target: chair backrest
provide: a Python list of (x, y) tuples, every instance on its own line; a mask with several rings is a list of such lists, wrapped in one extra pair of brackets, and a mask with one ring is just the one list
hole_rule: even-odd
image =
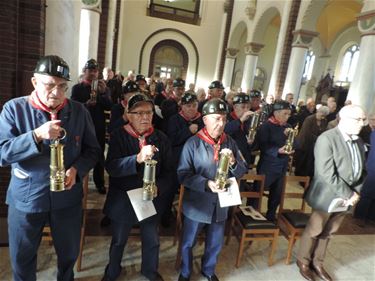
[(176, 216), (177, 222), (176, 222), (178, 226), (181, 225), (182, 221), (182, 202), (184, 194), (184, 187), (185, 186), (181, 185), (180, 186), (178, 201), (177, 212)]
[[(285, 176), (283, 182), (282, 193), (279, 212), (287, 210), (292, 210), (296, 211), (305, 212), (306, 204), (304, 198), (304, 192), (308, 189), (310, 181), (310, 177), (306, 176)], [(296, 199), (300, 201), (296, 206), (296, 208), (286, 208), (285, 203), (286, 205), (286, 199)]]
[(259, 202), (257, 210), (259, 211), (261, 210), (262, 202), (262, 198), (264, 191), (265, 179), (265, 175), (254, 174), (250, 172), (250, 173), (245, 174), (240, 180), (241, 181), (250, 182), (257, 185), (257, 188), (252, 191), (242, 191), (240, 192), (241, 198), (255, 198), (259, 199)]

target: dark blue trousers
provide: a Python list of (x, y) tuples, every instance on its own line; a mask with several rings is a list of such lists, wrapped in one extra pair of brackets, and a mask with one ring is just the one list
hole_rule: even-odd
[(181, 253), (182, 259), (181, 272), (182, 276), (189, 278), (191, 273), (192, 267), (193, 256), (192, 251), (196, 243), (197, 237), (200, 232), (204, 226), (206, 226), (205, 235), (205, 248), (201, 263), (201, 272), (207, 276), (211, 276), (215, 273), (215, 269), (220, 251), (221, 251), (224, 239), (225, 221), (217, 222), (213, 222), (209, 224), (201, 223), (190, 219), (185, 216), (183, 226), (183, 233)]
[(72, 207), (40, 213), (26, 213), (18, 210), (9, 205), (8, 216), (9, 250), (13, 273), (13, 277), (15, 281), (36, 281), (37, 253), (42, 236), (42, 231), (47, 222), (49, 222), (54, 245), (57, 256), (57, 265), (58, 269), (57, 276), (57, 280), (62, 280), (67, 281), (74, 280), (73, 268), (79, 253), (80, 232), (82, 219), (82, 207), (80, 205)]
[[(157, 274), (159, 259), (159, 249), (160, 245), (158, 233), (158, 216), (156, 215), (139, 222), (140, 227), (142, 246), (142, 254), (141, 273), (150, 280), (154, 280), (156, 278)], [(109, 252), (109, 262), (106, 267), (105, 274), (106, 280), (116, 280), (121, 272), (121, 263), (125, 246), (132, 228), (136, 222), (136, 218), (133, 222), (125, 222), (111, 221), (112, 233), (112, 239)]]

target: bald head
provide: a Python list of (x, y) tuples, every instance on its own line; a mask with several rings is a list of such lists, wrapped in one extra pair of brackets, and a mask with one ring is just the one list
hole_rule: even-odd
[(342, 108), (339, 113), (340, 120), (339, 123), (339, 127), (341, 131), (349, 135), (358, 135), (360, 131), (367, 121), (365, 112), (364, 111), (360, 106), (356, 105), (347, 105)]

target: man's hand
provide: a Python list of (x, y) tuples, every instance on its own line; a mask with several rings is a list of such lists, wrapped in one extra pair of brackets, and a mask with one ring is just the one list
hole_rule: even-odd
[(65, 189), (69, 191), (76, 182), (76, 178), (77, 172), (76, 168), (72, 167), (68, 169), (65, 174)]
[(139, 164), (144, 162), (147, 160), (151, 160), (155, 152), (159, 150), (153, 145), (145, 145), (137, 155), (137, 161)]
[(288, 152), (285, 150), (286, 146), (282, 146), (284, 147), (279, 148), (278, 152), (279, 154), (283, 154), (290, 155), (294, 153), (296, 151), (293, 150), (289, 152)]
[(209, 180), (208, 182), (208, 186), (213, 193), (221, 193), (226, 191), (226, 189), (220, 189), (219, 186), (215, 181)]
[(354, 193), (347, 201), (346, 199), (345, 205), (348, 206), (353, 206), (359, 201), (360, 197), (355, 191)]
[(194, 134), (198, 131), (198, 125), (196, 124), (191, 124), (189, 127), (189, 129), (193, 135)]
[(251, 111), (247, 111), (241, 116), (240, 120), (242, 123), (249, 119), (250, 117), (251, 116), (255, 113)]
[(106, 88), (106, 84), (104, 80), (98, 80), (98, 93), (105, 93)]
[(60, 137), (62, 129), (60, 125), (61, 120), (53, 120), (45, 123), (39, 127), (34, 130), (34, 134), (37, 142), (38, 143), (45, 139), (48, 140), (52, 139), (56, 139)]

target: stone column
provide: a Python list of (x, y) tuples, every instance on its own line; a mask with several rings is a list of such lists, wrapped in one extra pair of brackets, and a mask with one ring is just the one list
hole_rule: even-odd
[(352, 83), (351, 83), (347, 99), (352, 101), (353, 104), (359, 105), (369, 112), (373, 112), (374, 108), (375, 84), (374, 80), (375, 76), (375, 56), (373, 55), (375, 43), (375, 1), (365, 1), (363, 11), (358, 17), (358, 27), (361, 33), (360, 52), (356, 69)]
[(222, 84), (223, 82), (224, 87), (231, 87), (232, 80), (233, 76), (233, 72), (235, 63), (236, 57), (239, 51), (238, 49), (231, 48), (227, 48), (226, 51), (226, 56), (224, 68), (223, 77)]
[(245, 44), (244, 48), (245, 50), (245, 54), (246, 54), (244, 67), (243, 72), (243, 76), (241, 84), (241, 88), (245, 93), (253, 88), (254, 79), (256, 71), (258, 57), (260, 50), (265, 46), (262, 44), (257, 43), (253, 42), (252, 42)]
[(98, 44), (99, 32), (99, 28), (101, 8), (101, 0), (92, 0), (89, 5), (88, 2), (89, 1), (81, 0), (83, 4), (81, 11), (80, 29), (79, 52), (79, 74), (88, 59), (92, 58), (97, 60)]
[(298, 100), (299, 91), (301, 86), (301, 82), (303, 74), (307, 52), (310, 44), (314, 38), (319, 33), (306, 30), (295, 30), (293, 33), (294, 36), (292, 45), (292, 49), (288, 67), (288, 70), (283, 91), (282, 98), (284, 99), (287, 93), (293, 93), (296, 101)]
[(117, 2), (116, 0), (109, 0), (108, 19), (107, 31), (106, 42), (105, 63), (105, 66), (112, 66), (113, 54), (113, 50), (115, 31), (116, 10)]
[(81, 1), (69, 0), (64, 1), (48, 0), (46, 2), (46, 13), (45, 36), (45, 55), (57, 55), (63, 58), (69, 64), (72, 84), (76, 83), (80, 70), (78, 73), (79, 41), (79, 29), (81, 5)]

